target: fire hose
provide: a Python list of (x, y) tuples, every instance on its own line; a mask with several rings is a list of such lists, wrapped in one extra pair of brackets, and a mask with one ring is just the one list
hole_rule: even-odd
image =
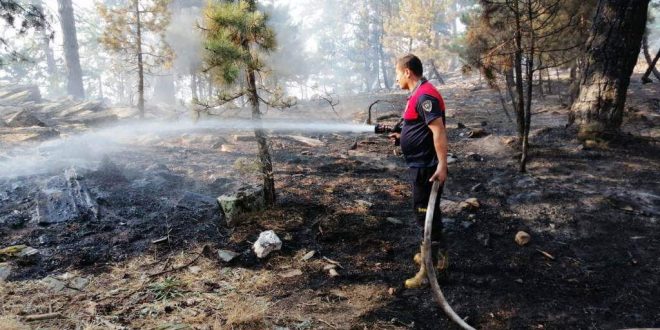
[[(436, 268), (433, 263), (431, 250), (432, 242), (431, 238), (433, 218), (435, 209), (435, 204), (438, 197), (438, 193), (440, 186), (440, 182), (435, 181), (432, 186), (432, 190), (429, 198), (424, 227), (424, 232), (422, 248), (423, 261), (427, 270), (427, 274), (434, 298), (448, 317), (463, 329), (468, 330), (476, 330), (459, 317), (451, 307), (444, 296), (437, 280)], [(400, 122), (393, 126), (381, 124), (376, 125), (374, 128), (375, 134), (385, 134), (395, 132), (400, 132), (399, 128), (402, 121), (398, 121)]]
[(443, 294), (439, 285), (435, 268), (431, 255), (431, 241), (432, 225), (436, 199), (437, 199), (440, 185), (440, 182), (436, 181), (433, 184), (432, 189), (427, 208), (424, 229), (424, 233), (422, 246), (423, 254), (423, 261), (427, 270), (427, 274), (434, 298), (448, 317), (463, 329), (475, 330), (474, 328), (467, 324), (463, 319), (459, 317), (449, 304)]

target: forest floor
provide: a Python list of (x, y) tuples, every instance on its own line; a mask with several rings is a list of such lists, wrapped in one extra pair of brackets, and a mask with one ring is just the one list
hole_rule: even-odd
[[(95, 166), (77, 170), (100, 207), (99, 218), (43, 226), (17, 221), (0, 223), (0, 248), (23, 243), (40, 251), (35, 257), (5, 260), (11, 273), (0, 287), (0, 329), (266, 329), (455, 329), (438, 307), (429, 289), (401, 290), (402, 282), (417, 271), (411, 260), (419, 245), (422, 232), (411, 219), (410, 191), (403, 162), (387, 138), (366, 134), (303, 134), (324, 143), (314, 148), (281, 135), (272, 137), (272, 145), (278, 202), (273, 209), (244, 216), (238, 227), (228, 229), (217, 207), (200, 196), (217, 197), (243, 182), (258, 182), (253, 166), (254, 142), (229, 142), (230, 136), (201, 131), (178, 136), (146, 136), (131, 142), (130, 148), (107, 156)], [(629, 327), (660, 327), (660, 151), (656, 142), (632, 137), (616, 143), (595, 142), (585, 147), (576, 140), (574, 128), (565, 128), (568, 110), (556, 94), (537, 99), (533, 109), (530, 157), (527, 174), (519, 173), (513, 140), (516, 126), (505, 117), (496, 94), (475, 79), (456, 78), (439, 87), (447, 102), (450, 151), (455, 157), (443, 197), (444, 228), (449, 248), (449, 269), (440, 276), (440, 285), (454, 310), (470, 324), (479, 329), (615, 329)], [(660, 92), (656, 84), (640, 85), (634, 76), (623, 127), (628, 133), (659, 138)], [(0, 178), (0, 216), (33, 209), (38, 184), (59, 173), (45, 173), (26, 177)], [(372, 94), (341, 103), (340, 115), (347, 116), (379, 99), (387, 99), (398, 106), (382, 105), (384, 110), (403, 106), (404, 94)], [(261, 231), (272, 229), (283, 239), (282, 249), (260, 260), (249, 249)], [(289, 117), (333, 118), (331, 110), (318, 106), (313, 115), (303, 109), (289, 111)], [(227, 264), (218, 258), (217, 249), (237, 251), (241, 255)], [(529, 245), (519, 247), (513, 238), (520, 229), (532, 235)], [(467, 209), (459, 203), (468, 198), (477, 198), (481, 206)], [(467, 137), (473, 128), (485, 129), (489, 135), (478, 138)], [(55, 312), (46, 320), (29, 321), (30, 316)], [(338, 276), (329, 276), (328, 265), (335, 263)], [(347, 151), (357, 137), (358, 149)], [(152, 243), (165, 236), (164, 243)]]

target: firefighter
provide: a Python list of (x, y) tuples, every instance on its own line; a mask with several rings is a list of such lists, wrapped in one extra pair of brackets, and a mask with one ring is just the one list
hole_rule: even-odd
[[(400, 127), (400, 133), (391, 133), (389, 137), (399, 141), (408, 168), (408, 174), (412, 183), (414, 213), (418, 224), (423, 228), (425, 220), (426, 210), (432, 187), (433, 181), (438, 181), (443, 185), (447, 177), (447, 139), (445, 129), (445, 105), (442, 97), (435, 87), (423, 77), (423, 64), (417, 56), (410, 54), (399, 59), (396, 64), (396, 80), (400, 88), (410, 91), (406, 109), (404, 110)], [(432, 258), (439, 271), (446, 269), (447, 263), (446, 255), (440, 250), (444, 243), (440, 207), (440, 197), (443, 189), (440, 188), (435, 207), (432, 230)], [(421, 250), (412, 259), (421, 267), (415, 276), (405, 281), (405, 288), (420, 288), (428, 283), (426, 271)]]

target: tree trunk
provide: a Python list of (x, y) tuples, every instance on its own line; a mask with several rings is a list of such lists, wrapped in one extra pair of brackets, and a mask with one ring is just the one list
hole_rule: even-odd
[(637, 61), (646, 22), (649, 0), (599, 0), (590, 37), (587, 43), (586, 62), (581, 79), (579, 94), (571, 109), (572, 118), (579, 124), (579, 139), (604, 138), (608, 139), (618, 135), (622, 121), (627, 90), (633, 69)]
[(82, 71), (80, 62), (74, 14), (71, 0), (58, 0), (58, 8), (63, 35), (64, 53), (67, 71), (67, 88), (68, 94), (78, 99), (84, 99), (85, 95), (82, 79)]
[(518, 10), (518, 2), (515, 2), (515, 9), (516, 7), (515, 16), (516, 27), (515, 36), (515, 44), (516, 48), (515, 53), (514, 60), (516, 99), (517, 102), (515, 107), (518, 136), (522, 143), (524, 132), (524, 94), (523, 87), (522, 64), (522, 30), (520, 19), (520, 14)]
[[(252, 109), (252, 119), (256, 127), (254, 131), (258, 146), (258, 151), (263, 178), (263, 187), (265, 202), (266, 206), (271, 206), (275, 204), (276, 199), (272, 161), (269, 150), (267, 135), (261, 127), (261, 113), (259, 109), (259, 98), (257, 93), (257, 89), (254, 69), (249, 66), (246, 70), (247, 93), (248, 99)], [(251, 52), (246, 40), (242, 46), (247, 53)]]
[(197, 76), (194, 69), (190, 69), (190, 87), (193, 101), (196, 101), (200, 99), (198, 94), (197, 77)]
[(642, 77), (642, 82), (644, 83), (648, 83), (652, 82), (650, 78), (649, 77), (650, 75), (654, 70), (659, 58), (660, 58), (660, 50), (659, 48), (658, 52), (655, 57), (650, 63), (648, 68)]
[(445, 84), (445, 83), (436, 67), (435, 62), (434, 60), (431, 60), (430, 63), (433, 73), (440, 84)]
[[(47, 31), (43, 31), (42, 40), (42, 49), (43, 49), (46, 61), (47, 69), (49, 84), (49, 93), (55, 93), (56, 87), (56, 83), (58, 79), (57, 75), (57, 68), (55, 60), (53, 51), (50, 45), (51, 39), (51, 34)], [(45, 12), (43, 2), (42, 0), (35, 0), (34, 4), (41, 12)]]
[[(531, 110), (533, 87), (534, 64), (535, 48), (535, 32), (533, 28), (533, 20), (532, 1), (527, 1), (527, 18), (532, 27), (529, 32), (529, 51), (526, 63), (527, 90), (524, 114), (524, 128), (522, 146), (522, 152), (520, 164), (520, 172), (526, 172), (526, 166), (528, 158), (529, 140), (529, 135), (531, 123)], [(539, 77), (541, 77), (541, 70), (539, 70)], [(542, 85), (539, 86), (542, 90)]]
[(144, 67), (143, 62), (142, 43), (141, 20), (141, 13), (139, 9), (139, 0), (134, 0), (135, 11), (136, 15), (136, 38), (137, 50), (138, 72), (138, 107), (139, 111), (140, 119), (144, 119), (145, 115), (144, 84)]
[[(273, 169), (272, 168), (272, 162), (269, 150), (267, 136), (265, 132), (262, 128), (255, 128), (254, 131), (258, 146), (258, 150), (263, 178), (263, 184), (264, 196), (266, 205), (270, 206), (274, 205), (276, 198), (275, 193)], [(247, 69), (247, 86), (248, 96), (252, 109), (252, 119), (255, 123), (255, 127), (260, 127), (261, 121), (261, 114), (259, 108), (259, 102), (256, 85), (255, 74), (252, 69)]]
[(388, 76), (388, 70), (385, 59), (382, 43), (382, 41), (379, 47), (380, 66), (383, 78), (385, 88), (389, 90), (392, 86)]
[[(655, 68), (655, 64), (652, 65), (653, 61), (649, 52), (648, 45), (648, 36), (647, 38), (648, 33), (645, 33), (642, 44), (644, 56), (650, 69), (651, 69), (656, 78), (656, 79), (660, 80), (660, 72)], [(642, 77), (642, 83), (646, 83), (651, 81), (645, 81), (644, 77)], [(646, 80), (649, 80), (648, 75), (645, 74)]]

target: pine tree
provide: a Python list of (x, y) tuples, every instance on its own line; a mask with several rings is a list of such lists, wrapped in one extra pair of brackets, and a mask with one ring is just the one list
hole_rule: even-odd
[(447, 47), (450, 37), (450, 26), (445, 14), (448, 8), (448, 1), (442, 0), (401, 0), (398, 9), (398, 14), (394, 14), (385, 24), (385, 45), (394, 53), (401, 55), (408, 53), (413, 53), (420, 57), (426, 64), (428, 78), (442, 80), (440, 73), (440, 61), (449, 58)]
[(170, 65), (174, 53), (164, 39), (164, 33), (169, 23), (170, 15), (168, 8), (169, 0), (131, 0), (128, 5), (110, 7), (100, 4), (98, 6), (99, 13), (105, 24), (105, 29), (100, 39), (101, 43), (110, 51), (123, 56), (127, 64), (126, 69), (131, 72), (136, 72), (138, 81), (138, 106), (140, 118), (144, 118), (144, 110), (145, 98), (144, 94), (145, 82), (145, 75), (160, 67)]
[[(260, 102), (264, 101), (258, 93), (256, 74), (265, 70), (264, 63), (260, 55), (274, 50), (276, 46), (275, 34), (268, 24), (268, 16), (257, 10), (256, 0), (243, 0), (235, 2), (221, 2), (213, 1), (209, 3), (205, 11), (205, 34), (206, 62), (215, 78), (225, 84), (235, 84), (240, 76), (245, 79), (245, 87), (235, 95), (226, 99), (233, 99), (243, 96), (247, 97), (251, 106), (252, 119), (258, 126), (261, 121)], [(275, 192), (273, 170), (267, 135), (263, 129), (257, 127), (254, 131), (257, 140), (259, 157), (263, 179), (265, 201), (268, 206), (275, 204)]]
[(58, 0), (58, 12), (59, 12), (64, 44), (64, 51), (67, 75), (67, 90), (69, 95), (82, 100), (85, 96), (82, 78), (83, 74), (80, 62), (79, 49), (76, 30), (74, 13), (71, 0)]
[[(13, 0), (4, 0), (0, 2), (0, 20), (4, 21), (5, 27), (9, 29), (15, 30), (18, 36), (24, 36), (28, 31), (35, 30), (40, 30), (50, 32), (51, 27), (42, 9), (36, 5), (31, 5), (27, 6), (23, 5), (21, 1)], [(22, 58), (22, 55), (14, 50), (8, 43), (4, 35), (0, 35), (0, 67), (8, 60), (14, 60)], [(52, 40), (52, 32), (48, 37)]]
[(505, 78), (515, 113), (519, 140), (522, 151), (520, 166), (521, 172), (525, 172), (529, 145), (528, 138), (531, 125), (531, 109), (533, 89), (533, 77), (535, 72), (563, 65), (576, 59), (584, 39), (584, 13), (589, 12), (593, 6), (590, 1), (569, 1), (565, 3), (555, 0), (514, 0), (492, 1), (481, 0), (483, 10), (479, 19), (474, 21), (468, 34), (468, 50), (465, 54), (469, 64), (480, 69), (492, 86), (497, 86), (498, 75)]
[(571, 119), (576, 121), (579, 125), (579, 138), (583, 139), (604, 138), (609, 139), (618, 135), (622, 120), (627, 91), (633, 69), (637, 61), (646, 24), (649, 0), (600, 0), (597, 7), (595, 19), (587, 45), (586, 62), (581, 81), (578, 98), (571, 108)]

